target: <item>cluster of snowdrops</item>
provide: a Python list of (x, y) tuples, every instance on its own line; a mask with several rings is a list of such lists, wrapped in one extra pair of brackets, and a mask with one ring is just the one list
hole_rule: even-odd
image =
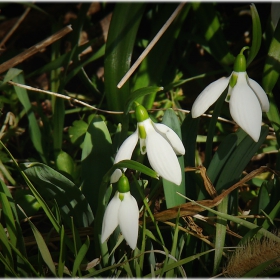
[[(260, 136), (262, 121), (262, 112), (269, 112), (269, 101), (267, 95), (260, 85), (255, 81), (249, 78), (246, 72), (246, 59), (243, 53), (246, 48), (245, 46), (237, 56), (234, 64), (233, 71), (229, 77), (223, 77), (207, 86), (200, 94), (195, 101), (191, 110), (192, 117), (196, 118), (202, 115), (219, 97), (228, 87), (226, 99), (229, 104), (230, 113), (234, 121), (257, 143)], [(135, 114), (137, 122), (137, 128), (135, 132), (126, 139), (120, 147), (115, 157), (114, 164), (124, 160), (131, 159), (133, 151), (139, 140), (141, 153), (147, 155), (151, 167), (163, 178), (180, 186), (182, 179), (182, 174), (177, 155), (185, 155), (185, 149), (180, 138), (172, 129), (163, 124), (154, 123), (150, 118), (145, 108), (135, 101)], [(136, 248), (138, 233), (138, 226), (139, 212), (137, 203), (135, 199), (130, 193), (130, 187), (129, 182), (124, 173), (125, 169), (122, 170), (118, 169), (111, 175), (111, 183), (117, 183), (117, 190), (113, 198), (109, 203), (106, 209), (103, 220), (101, 238), (102, 244), (111, 235), (119, 224), (121, 232), (128, 244), (132, 249)]]

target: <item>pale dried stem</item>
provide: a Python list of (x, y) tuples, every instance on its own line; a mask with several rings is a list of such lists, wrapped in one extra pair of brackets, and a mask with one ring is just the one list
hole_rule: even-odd
[[(25, 85), (21, 84), (11, 81), (7, 82), (12, 85), (20, 87), (29, 90), (46, 94), (58, 97), (63, 99), (68, 100), (73, 103), (79, 104), (81, 105), (100, 112), (117, 115), (118, 114), (124, 114), (124, 112), (122, 111), (114, 111), (104, 110), (88, 104), (84, 102), (74, 98), (61, 94), (44, 90)], [(218, 116), (218, 120), (232, 124), (236, 124), (235, 122)], [(173, 108), (174, 111), (176, 111), (188, 114), (190, 113), (190, 110), (186, 110), (178, 108)], [(164, 111), (168, 109), (169, 108), (161, 108), (159, 109), (154, 109), (146, 110), (150, 112), (159, 111)], [(207, 117), (211, 118), (213, 116), (210, 114), (202, 114), (201, 116)], [(135, 112), (136, 111), (132, 110), (128, 112), (130, 113), (130, 114)], [(270, 130), (274, 131), (273, 129)]]
[(185, 2), (181, 3), (179, 5), (170, 17), (162, 27), (153, 39), (148, 45), (139, 57), (125, 75), (118, 84), (117, 87), (120, 88), (123, 86), (123, 85), (129, 78), (147, 55), (158, 41), (170, 25), (176, 17), (181, 10), (185, 3)]

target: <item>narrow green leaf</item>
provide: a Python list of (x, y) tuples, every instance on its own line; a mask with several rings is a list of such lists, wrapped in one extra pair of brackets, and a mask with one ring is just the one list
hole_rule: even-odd
[[(37, 245), (43, 259), (47, 265), (55, 277), (56, 275), (56, 271), (55, 266), (53, 261), (49, 250), (41, 234), (35, 226), (26, 215), (25, 215), (31, 228), (35, 238), (36, 242)], [(21, 211), (25, 214), (21, 208), (19, 207)]]
[(213, 209), (200, 204), (197, 202), (186, 197), (186, 199), (190, 201), (195, 204), (199, 205), (203, 208), (216, 215), (227, 220), (232, 221), (245, 227), (249, 229), (255, 229), (259, 228), (258, 233), (265, 237), (269, 238), (277, 242), (280, 242), (280, 238), (272, 233), (263, 228), (261, 228), (257, 225), (253, 223), (247, 221), (238, 217), (234, 216), (219, 212)]
[[(0, 253), (0, 262), (5, 265), (5, 276), (7, 276), (11, 277), (12, 274), (16, 279), (18, 276), (16, 272), (10, 264), (5, 258), (1, 252)], [(7, 273), (9, 272), (10, 274)]]
[(107, 181), (108, 182), (109, 182), (111, 174), (117, 169), (127, 168), (139, 171), (140, 172), (146, 174), (146, 175), (151, 177), (157, 179), (159, 178), (157, 173), (153, 170), (146, 166), (138, 162), (131, 160), (123, 160), (119, 162), (113, 165), (113, 166), (108, 172), (105, 177)]
[(247, 59), (247, 68), (252, 61), (253, 61), (257, 54), (260, 48), (261, 44), (262, 36), (262, 32), (260, 19), (255, 5), (252, 3), (250, 6), (251, 15), (252, 19), (252, 44), (250, 50), (249, 55)]
[(154, 94), (164, 89), (162, 88), (164, 87), (150, 86), (148, 87), (141, 88), (136, 90), (132, 93), (131, 94), (128, 99), (125, 106), (125, 114), (127, 114), (131, 108), (133, 102), (137, 99), (139, 99), (139, 98), (149, 94)]
[(64, 269), (65, 263), (65, 232), (63, 224), (61, 227), (60, 236), (60, 245), (59, 256), (57, 272), (57, 276), (60, 278), (64, 277), (63, 276)]
[[(175, 184), (171, 182), (164, 179), (163, 180), (163, 185), (166, 203), (167, 208), (169, 208), (185, 203), (185, 199), (181, 196), (180, 196), (175, 192), (178, 192), (185, 195), (186, 191), (185, 192), (185, 187), (184, 156), (179, 156), (178, 159), (181, 169), (182, 177), (182, 181), (179, 187)], [(162, 120), (162, 123), (166, 125), (172, 129), (179, 137), (181, 139), (182, 139), (181, 132), (181, 128), (180, 123), (176, 114), (173, 109), (167, 109)]]
[(275, 261), (279, 259), (279, 257), (275, 258), (271, 260), (266, 261), (260, 264), (259, 265), (248, 272), (246, 274), (242, 275), (243, 278), (252, 277), (252, 278), (255, 277), (260, 276), (263, 271), (269, 266), (275, 262)]
[(15, 245), (17, 244), (17, 235), (18, 235), (16, 227), (15, 222), (10, 204), (7, 197), (4, 193), (0, 192), (0, 199), (2, 207), (3, 215), (5, 219), (6, 226), (9, 234), (10, 239), (12, 244)]
[[(178, 243), (179, 225), (180, 211), (178, 211), (178, 213), (175, 225), (174, 232), (172, 236), (172, 246), (170, 254), (172, 256), (175, 258), (176, 257), (176, 253), (178, 249)], [(174, 269), (170, 270), (166, 273), (166, 277), (169, 278), (173, 277), (174, 275)], [(175, 261), (174, 259), (170, 258), (169, 257), (168, 264), (174, 263)]]
[(3, 254), (3, 255), (9, 264), (9, 266), (14, 267), (14, 263), (12, 253), (11, 246), (10, 248), (9, 242), (7, 236), (7, 234), (4, 229), (1, 223), (0, 224), (0, 239), (1, 251)]
[[(225, 245), (226, 232), (227, 228), (227, 222), (225, 219), (217, 217), (217, 221), (216, 225), (215, 246), (214, 263), (212, 276), (216, 275), (219, 271)], [(217, 210), (222, 213), (227, 213), (228, 211), (228, 197), (229, 196), (225, 197), (223, 201), (218, 205)]]
[[(189, 257), (185, 258), (171, 264), (168, 264), (165, 268), (164, 270), (167, 271), (183, 265), (201, 257), (202, 256), (207, 254), (213, 251), (213, 249), (209, 250), (208, 250), (201, 253), (198, 253)], [(159, 275), (163, 269), (160, 269), (155, 271), (155, 275)], [(144, 278), (150, 278), (151, 276), (151, 274), (148, 274), (147, 276), (146, 274)]]
[[(26, 89), (20, 87), (14, 86), (14, 88), (18, 98), (22, 104), (26, 112), (29, 123), (29, 131), (32, 142), (36, 150), (44, 163), (48, 162), (47, 161), (44, 154), (44, 150), (42, 142), (42, 135), (37, 121), (30, 102)], [(21, 73), (15, 77), (14, 76), (13, 81), (20, 84), (25, 84), (24, 77), (22, 73)]]
[(11, 243), (10, 242), (10, 246), (11, 248), (18, 257), (21, 261), (22, 264), (20, 265), (24, 267), (24, 274), (21, 275), (25, 277), (28, 276), (26, 273), (29, 269), (33, 276), (38, 277), (39, 277), (39, 273), (37, 272), (33, 266), (29, 261), (18, 249), (18, 248)]
[[(277, 217), (278, 217), (278, 215), (280, 211), (280, 200), (274, 207), (272, 211), (269, 213), (269, 217), (272, 221), (273, 220)], [(271, 224), (267, 218), (263, 223), (262, 226), (262, 228), (267, 229), (271, 226)]]
[(90, 245), (90, 241), (88, 235), (87, 238), (85, 242), (80, 249), (75, 259), (73, 266), (72, 277), (75, 277), (79, 268), (83, 261), (85, 257)]

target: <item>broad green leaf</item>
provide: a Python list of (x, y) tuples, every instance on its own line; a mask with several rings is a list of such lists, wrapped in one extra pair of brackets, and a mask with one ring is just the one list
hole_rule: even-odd
[[(169, 62), (174, 61), (173, 58), (174, 47), (190, 9), (190, 4), (186, 3), (174, 20), (171, 24), (141, 63), (132, 80), (133, 82), (133, 90), (135, 90), (149, 86), (155, 86), (160, 84), (164, 86), (172, 81), (176, 71), (175, 66), (171, 66)], [(153, 5), (150, 12), (154, 15), (151, 19), (151, 29), (149, 41), (153, 39), (169, 18), (174, 11), (178, 7), (179, 3), (170, 3), (172, 2), (161, 5)], [(147, 109), (151, 109), (157, 93), (154, 93), (149, 95), (141, 97), (137, 101)]]
[[(181, 127), (182, 131), (182, 141), (186, 151), (185, 153), (184, 160), (184, 164), (185, 166), (194, 167), (195, 165), (195, 155), (196, 147), (197, 143), (196, 142), (197, 134), (199, 126), (199, 118), (192, 119), (191, 114), (188, 114), (186, 118), (184, 120)], [(195, 187), (196, 182), (195, 181), (195, 175), (191, 172), (186, 172), (185, 175), (186, 192), (187, 196), (193, 198), (197, 198)], [(193, 187), (189, 187), (189, 186), (193, 186)]]
[[(129, 80), (118, 90), (117, 85), (129, 69), (130, 67), (132, 54), (138, 29), (145, 7), (145, 3), (136, 2), (131, 4), (127, 2), (123, 3), (119, 2), (115, 6), (110, 24), (106, 46), (104, 67), (105, 91), (109, 110), (118, 111), (123, 111), (126, 100), (127, 101), (130, 91)], [(117, 116), (118, 123), (121, 118)]]
[(85, 227), (89, 226), (93, 220), (93, 215), (89, 205), (85, 197), (77, 186), (73, 182), (63, 175), (50, 167), (46, 165), (39, 163), (26, 163), (21, 165), (25, 173), (28, 177), (34, 184), (37, 190), (44, 199), (52, 201), (56, 200), (60, 208), (61, 213), (68, 225), (70, 224), (70, 216), (74, 217), (75, 222), (78, 226)]
[(230, 53), (228, 45), (225, 37), (223, 33), (221, 24), (218, 17), (217, 12), (215, 9), (214, 3), (207, 3), (193, 2), (192, 5), (195, 12), (197, 22), (199, 22), (198, 27), (202, 33), (204, 37), (206, 46), (208, 47), (211, 55), (219, 62), (225, 66), (234, 63), (234, 56)]
[[(185, 195), (186, 191), (185, 190), (185, 182), (184, 161), (184, 156), (179, 156), (178, 159), (181, 169), (182, 177), (182, 181), (179, 187), (175, 184), (171, 182), (164, 179), (163, 180), (163, 185), (166, 203), (167, 208), (169, 208), (185, 203), (185, 199), (181, 196), (180, 196), (176, 193), (178, 192)], [(164, 124), (171, 128), (178, 135), (181, 140), (182, 138), (181, 131), (181, 127), (177, 116), (173, 109), (168, 109), (165, 113), (162, 122)]]
[[(273, 94), (273, 90), (279, 78), (280, 68), (280, 24), (278, 24), (274, 32), (274, 36), (270, 44), (264, 67), (263, 74), (262, 84), (265, 91), (268, 95), (270, 103), (270, 108), (268, 113), (267, 111), (267, 116), (275, 132), (278, 145), (280, 145), (280, 116), (279, 109)], [(279, 169), (279, 162), (277, 165), (277, 169)]]
[(218, 118), (220, 115), (223, 104), (224, 106), (224, 101), (226, 97), (228, 89), (227, 87), (222, 94), (218, 99), (216, 102), (215, 106), (214, 111), (210, 120), (210, 121), (208, 129), (205, 154), (205, 161), (204, 165), (206, 169), (207, 169), (211, 160), (212, 156), (213, 147), (212, 146), (216, 132), (216, 125)]
[(9, 69), (4, 78), (3, 83), (1, 86), (7, 83), (7, 82), (12, 80), (21, 73), (23, 72), (23, 70), (15, 68), (10, 68), (12, 69)]
[(63, 174), (67, 175), (67, 178), (70, 174), (70, 178), (74, 178), (75, 164), (73, 158), (67, 153), (63, 151), (60, 151), (56, 159), (56, 164), (57, 170)]
[(239, 144), (236, 148), (231, 154), (224, 166), (218, 179), (216, 185), (216, 190), (221, 191), (222, 189), (226, 189), (235, 183), (241, 175), (243, 170), (247, 165), (258, 149), (264, 141), (268, 133), (268, 126), (262, 126), (260, 137), (258, 142), (254, 142), (248, 134)]
[(256, 202), (257, 209), (255, 213), (255, 211), (252, 213), (259, 215), (257, 214), (261, 214), (261, 210), (265, 210), (268, 205), (269, 205), (270, 199), (270, 194), (266, 183), (263, 183), (258, 193), (257, 204)]
[(252, 44), (250, 50), (249, 55), (247, 59), (247, 68), (252, 61), (253, 61), (257, 54), (260, 48), (261, 44), (262, 36), (262, 32), (260, 19), (255, 5), (252, 3), (250, 6), (251, 15), (252, 19)]
[(88, 128), (88, 124), (85, 121), (81, 120), (75, 120), (72, 125), (69, 129), (68, 131), (70, 140), (72, 144), (78, 145), (82, 147), (83, 141)]
[(235, 134), (230, 134), (226, 136), (226, 137), (221, 143), (218, 148), (213, 157), (209, 165), (207, 170), (207, 174), (212, 183), (215, 185), (217, 179), (226, 163), (236, 147), (237, 143), (237, 135)]
[(81, 166), (82, 186), (82, 191), (88, 201), (95, 217), (97, 206), (99, 202), (98, 196), (99, 190), (101, 184), (102, 178), (108, 170), (112, 165), (112, 143), (111, 139), (110, 134), (106, 125), (102, 118), (98, 116), (94, 116), (88, 127), (84, 140), (82, 154), (81, 158), (82, 162)]

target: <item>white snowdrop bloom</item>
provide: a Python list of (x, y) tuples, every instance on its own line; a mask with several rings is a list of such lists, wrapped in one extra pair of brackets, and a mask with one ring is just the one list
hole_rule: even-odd
[(134, 197), (130, 193), (129, 183), (127, 178), (123, 174), (119, 181), (121, 186), (120, 188), (118, 182), (118, 190), (115, 194), (113, 198), (109, 203), (107, 207), (103, 218), (101, 238), (102, 243), (111, 235), (119, 224), (121, 232), (128, 244), (134, 250), (136, 247), (138, 235), (138, 227), (139, 211), (137, 203)]
[(242, 50), (236, 59), (234, 66), (234, 70), (230, 76), (226, 78), (224, 77), (208, 85), (199, 95), (195, 101), (191, 109), (192, 117), (196, 118), (202, 115), (219, 97), (228, 86), (228, 92), (226, 100), (229, 102), (229, 107), (230, 113), (234, 121), (256, 142), (258, 141), (260, 135), (262, 120), (262, 112), (269, 112), (269, 101), (267, 95), (260, 85), (254, 80), (249, 78), (246, 72), (246, 60)]
[[(114, 163), (116, 163), (122, 160), (126, 160), (131, 159), (132, 154), (139, 139), (140, 141), (140, 149), (142, 154), (147, 154), (150, 165), (161, 177), (178, 185), (180, 185), (182, 180), (182, 173), (177, 156), (176, 155), (185, 155), (185, 149), (180, 138), (172, 129), (165, 125), (155, 123), (150, 119), (146, 110), (142, 105), (138, 104), (135, 109), (136, 117), (138, 122), (136, 131), (125, 140), (119, 149), (115, 158)], [(120, 169), (118, 169), (111, 175), (111, 183), (117, 182), (122, 173)]]

